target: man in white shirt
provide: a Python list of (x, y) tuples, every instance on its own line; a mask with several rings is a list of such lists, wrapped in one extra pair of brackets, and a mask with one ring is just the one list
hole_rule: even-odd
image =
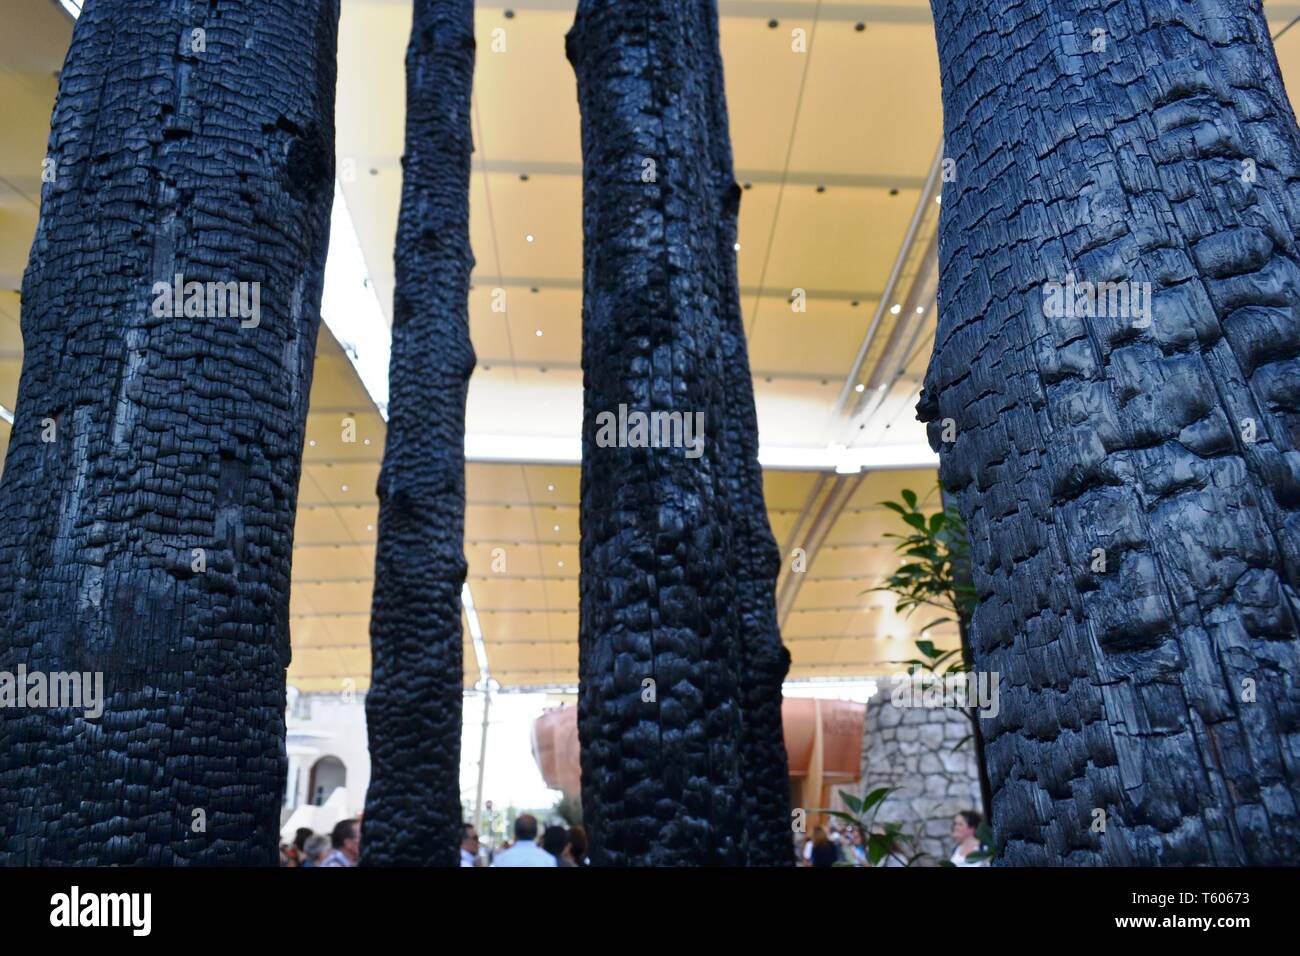
[(546, 851), (535, 842), (538, 834), (538, 822), (532, 815), (524, 814), (517, 818), (514, 825), (515, 843), (511, 848), (497, 855), (492, 865), (494, 867), (554, 867), (558, 866), (556, 858)]

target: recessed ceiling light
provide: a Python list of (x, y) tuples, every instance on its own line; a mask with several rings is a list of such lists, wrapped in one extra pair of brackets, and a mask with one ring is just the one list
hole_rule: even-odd
[(923, 306), (917, 306), (915, 311), (917, 315), (922, 315), (926, 312)]
[(937, 195), (935, 199), (936, 204), (941, 204), (941, 195)]
[(318, 445), (317, 444), (316, 440), (310, 440), (309, 442), (309, 446), (311, 447), (315, 447)]
[(819, 184), (816, 188), (816, 192), (820, 194), (821, 193), (825, 193), (826, 189), (825, 185)]
[(877, 392), (884, 392), (887, 387), (887, 383), (883, 383), (878, 386)]
[(536, 337), (542, 337), (544, 333), (541, 329), (537, 329), (535, 333)]
[(855, 391), (859, 393), (864, 392), (865, 388), (864, 384), (859, 383), (855, 388)]
[(548, 492), (552, 492), (556, 489), (555, 488), (554, 484), (548, 484), (547, 486), (547, 490)]
[(768, 27), (771, 29), (775, 29), (779, 25), (779, 21), (774, 18), (768, 21)]
[(855, 24), (854, 30), (858, 32), (861, 32), (865, 30), (866, 26), (867, 25), (863, 22), (860, 21)]
[(374, 528), (373, 524), (367, 524), (366, 529), (368, 531), (372, 531), (375, 529)]
[(349, 486), (345, 484), (341, 485), (341, 491), (344, 492), (348, 492), (349, 490)]
[(897, 304), (892, 305), (890, 309), (890, 313), (894, 315), (898, 315), (901, 311), (901, 304)]
[(532, 243), (535, 238), (533, 234), (526, 234), (525, 238), (527, 242)]
[(558, 567), (562, 568), (565, 566), (564, 561), (558, 561), (557, 564)]
[(734, 250), (737, 252), (741, 251), (741, 243), (737, 241), (734, 245)]
[(553, 526), (553, 530), (554, 532), (558, 532), (560, 531), (560, 527), (558, 524)]

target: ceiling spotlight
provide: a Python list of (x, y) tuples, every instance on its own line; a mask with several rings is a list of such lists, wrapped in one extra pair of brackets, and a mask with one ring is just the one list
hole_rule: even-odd
[(315, 447), (318, 445), (317, 444), (316, 440), (309, 440), (309, 443), (308, 443), (310, 447)]
[(855, 387), (855, 392), (861, 393), (865, 391), (865, 385), (860, 383)]
[(941, 195), (937, 195), (935, 199), (936, 204), (941, 204)]
[(533, 234), (526, 234), (525, 238), (527, 242), (532, 243), (535, 238)]
[(345, 493), (349, 491), (349, 486), (345, 484), (341, 486), (341, 491)]
[(883, 383), (878, 386), (877, 392), (884, 392), (887, 387), (887, 383)]
[(535, 333), (536, 337), (542, 337), (544, 333), (542, 329), (537, 329)]
[(560, 527), (558, 524), (553, 526), (553, 530), (554, 532), (558, 532), (560, 531)]
[(373, 524), (367, 524), (366, 529), (369, 533), (370, 532), (374, 530), (374, 528)]
[(741, 251), (741, 243), (737, 241), (734, 245), (734, 250), (737, 252)]
[(557, 562), (557, 566), (562, 569), (565, 565), (565, 564), (563, 560)]
[(548, 484), (547, 487), (547, 491), (550, 492), (554, 492), (555, 488), (554, 484)]
[(901, 304), (897, 304), (892, 305), (889, 311), (893, 315), (898, 315), (901, 311)]

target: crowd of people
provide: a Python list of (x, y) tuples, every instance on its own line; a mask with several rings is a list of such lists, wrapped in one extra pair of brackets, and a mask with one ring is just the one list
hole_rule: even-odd
[[(514, 821), (514, 841), (498, 848), (481, 847), (476, 826), (467, 823), (461, 825), (460, 863), (462, 867), (487, 866), (510, 867), (571, 867), (588, 865), (586, 833), (581, 826), (566, 827), (561, 825), (548, 825), (538, 841), (539, 823), (533, 815), (523, 814)], [(314, 833), (310, 828), (298, 828), (292, 842), (280, 845), (280, 864), (285, 867), (352, 867), (358, 865), (361, 854), (361, 817), (340, 820), (328, 836)]]
[[(855, 827), (843, 829), (833, 822), (826, 827), (816, 826), (811, 834), (801, 838), (796, 849), (798, 865), (808, 867), (828, 867), (840, 865), (869, 866), (868, 849), (861, 830)], [(952, 822), (951, 836), (956, 846), (948, 861), (957, 868), (989, 866), (987, 859), (967, 859), (984, 848), (977, 833), (982, 821), (981, 814), (972, 810), (964, 810), (955, 815)], [(901, 855), (888, 856), (877, 865), (901, 865), (906, 856), (915, 851), (909, 848)]]
[(292, 843), (280, 845), (281, 867), (351, 867), (357, 865), (361, 854), (361, 818), (340, 819), (328, 836), (314, 833), (310, 828), (299, 828)]
[[(514, 821), (514, 840), (498, 848), (482, 847), (476, 827), (468, 822), (460, 826), (460, 867), (576, 867), (589, 865), (587, 834), (582, 826), (547, 825), (539, 838), (539, 823), (534, 815), (522, 814)], [(361, 853), (361, 817), (339, 820), (328, 837), (300, 827), (292, 843), (280, 846), (282, 867), (350, 867), (358, 865)], [(825, 827), (816, 825), (811, 835), (802, 837), (795, 850), (799, 866), (824, 867), (840, 865), (865, 866), (869, 863), (867, 847), (860, 829), (842, 829), (833, 823)], [(948, 862), (957, 867), (988, 866), (987, 859), (967, 860), (983, 848), (977, 833), (982, 820), (976, 811), (960, 811), (953, 819), (951, 835), (956, 846)]]
[(460, 853), (462, 867), (488, 866), (497, 867), (577, 867), (589, 865), (587, 854), (588, 842), (584, 828), (578, 824), (568, 828), (557, 824), (547, 826), (538, 841), (539, 825), (537, 819), (530, 814), (523, 814), (514, 821), (514, 841), (499, 848), (481, 848), (476, 826), (467, 823), (462, 825)]

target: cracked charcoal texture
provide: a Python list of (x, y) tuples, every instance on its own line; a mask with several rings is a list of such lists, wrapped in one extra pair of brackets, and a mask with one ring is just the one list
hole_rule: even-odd
[[(729, 144), (718, 144), (720, 79), (714, 4), (660, 1), (631, 3), (582, 0), (566, 44), (577, 75), (584, 158), (584, 448), (581, 493), (580, 669), (579, 730), (582, 744), (583, 804), (592, 839), (591, 860), (602, 865), (739, 865), (750, 862), (750, 814), (757, 806), (748, 790), (745, 692), (753, 690), (752, 712), (770, 736), (772, 715), (761, 712), (775, 694), (779, 729), (779, 687), (762, 686), (780, 664), (747, 671), (743, 621), (755, 629), (749, 647), (780, 639), (764, 631), (762, 586), (770, 587), (772, 555), (764, 564), (762, 531), (745, 510), (762, 504), (749, 463), (757, 437), (747, 433), (744, 408), (732, 418), (732, 394), (751, 389), (748, 369), (741, 371), (743, 334), (728, 298), (735, 295), (734, 207)], [(706, 436), (701, 457), (688, 460), (681, 449), (597, 447), (595, 417), (624, 403), (631, 411), (703, 412)], [(642, 702), (642, 680), (655, 680), (657, 701)], [(653, 181), (643, 180), (646, 159), (653, 161)]]
[[(1157, 0), (935, 2), (948, 155), (958, 175), (944, 190), (941, 216), (939, 328), (919, 411), (941, 456), (941, 478), (969, 525), (978, 602), (971, 629), (976, 668), (1001, 674), (1000, 714), (984, 722), (1000, 861), (1013, 864), (1293, 864), (1300, 861), (1300, 605), (1300, 340), (1297, 229), (1300, 225), (1300, 138), (1258, 2)], [(1120, 317), (1044, 318), (1043, 283), (1064, 282), (1071, 269), (1078, 280), (1150, 282), (1154, 293), (1150, 328)], [(956, 422), (956, 442), (940, 445), (943, 419)], [(1107, 812), (1105, 832), (1091, 832), (1094, 807)], [(1106, 30), (1105, 51), (1092, 50), (1095, 28)], [(1106, 556), (1105, 572), (1091, 570), (1097, 548)]]
[[(16, 414), (0, 494), (0, 670), (104, 672), (103, 717), (87, 721), (80, 710), (0, 710), (0, 864), (275, 864), (286, 767), (284, 752), (285, 671), (290, 657), (288, 604), (293, 526), (331, 205), (337, 0), (177, 3), (90, 0), (76, 24), (53, 115), (49, 156), (57, 161), (57, 180), (43, 187), (41, 214), (23, 286), (21, 322), (25, 349)], [(243, 329), (239, 318), (155, 317), (152, 286), (179, 273), (189, 281), (260, 282), (261, 324)], [(193, 29), (206, 30), (206, 52), (191, 50)], [(193, 572), (193, 548), (205, 549), (206, 573)], [(44, 419), (56, 422), (55, 442), (41, 441)], [(205, 816), (205, 832), (193, 832), (197, 809)]]
[(795, 858), (790, 809), (790, 786), (782, 720), (782, 686), (790, 666), (790, 655), (781, 640), (775, 602), (775, 586), (780, 567), (780, 553), (770, 527), (758, 457), (758, 427), (737, 274), (735, 248), (741, 190), (735, 180), (725, 96), (723, 63), (717, 38), (716, 5), (705, 4), (712, 41), (709, 51), (711, 144), (715, 192), (720, 198), (717, 247), (722, 274), (722, 340), (724, 352), (725, 400), (722, 412), (729, 452), (724, 462), (726, 488), (733, 497), (736, 551), (735, 572), (742, 658), (740, 684), (743, 727), (742, 753), (748, 834), (747, 863), (753, 866), (793, 866)]
[(463, 659), (461, 591), (467, 572), (463, 546), (465, 503), (464, 436), (467, 389), (475, 358), (469, 337), (467, 294), (474, 261), (469, 240), (470, 102), (475, 56), (473, 0), (416, 0), (407, 63), (406, 151), (396, 252), (390, 417), (379, 487), (379, 530), (371, 626), (373, 677), (365, 705), (372, 767), (364, 820), (364, 864), (458, 866)]

